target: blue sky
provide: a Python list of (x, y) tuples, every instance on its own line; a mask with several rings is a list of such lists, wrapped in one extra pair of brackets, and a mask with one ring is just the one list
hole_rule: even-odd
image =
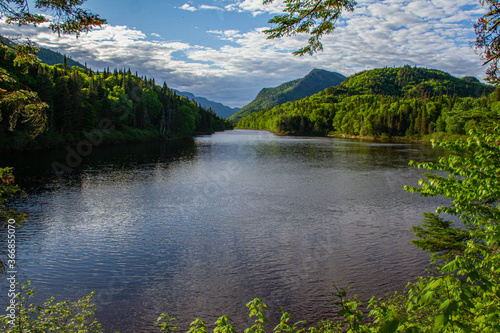
[(0, 21), (2, 34), (13, 35), (21, 33), (39, 44), (69, 55), (74, 59), (87, 64), (95, 70), (101, 70), (106, 67), (130, 68), (142, 75), (155, 78), (158, 83), (166, 81), (169, 87), (184, 91), (235, 107), (243, 106), (252, 100), (262, 88), (276, 86), (284, 82), (304, 76), (315, 67), (341, 73), (347, 76), (363, 70), (389, 66), (414, 65), (442, 70), (459, 77), (469, 75), (485, 78), (481, 60), (470, 45), (474, 38), (473, 24), (485, 11), (476, 0), (359, 0), (354, 13), (345, 13), (335, 32), (323, 38), (324, 51), (314, 56), (296, 57), (290, 53), (305, 45), (306, 36), (297, 36), (276, 40), (267, 40), (262, 31), (270, 26), (267, 22), (283, 8), (280, 0), (270, 5), (262, 6), (262, 0), (202, 0), (198, 1), (176, 0), (89, 0), (83, 5), (109, 21), (107, 26), (79, 37), (54, 35), (45, 27), (26, 27), (8, 26)]

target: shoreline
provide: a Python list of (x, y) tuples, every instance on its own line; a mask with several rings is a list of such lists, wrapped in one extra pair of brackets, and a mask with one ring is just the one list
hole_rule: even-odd
[(416, 139), (400, 137), (381, 137), (365, 136), (342, 134), (322, 134), (320, 135), (316, 134), (312, 134), (302, 133), (298, 134), (282, 132), (274, 132), (270, 130), (266, 129), (240, 128), (235, 128), (233, 129), (246, 130), (252, 130), (267, 131), (275, 135), (280, 136), (290, 136), (315, 137), (320, 137), (341, 138), (363, 140), (376, 142), (387, 143), (420, 143), (431, 144), (430, 139), (426, 139), (422, 138), (420, 139)]

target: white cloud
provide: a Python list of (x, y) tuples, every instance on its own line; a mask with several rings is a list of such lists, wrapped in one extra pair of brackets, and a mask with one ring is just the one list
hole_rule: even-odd
[(204, 5), (206, 4), (201, 5), (197, 8), (187, 3), (177, 8), (184, 10), (191, 11), (193, 12), (199, 10), (216, 10), (221, 11), (225, 10), (224, 8), (211, 5)]
[[(474, 39), (473, 23), (484, 11), (479, 4), (472, 6), (470, 0), (358, 0), (358, 5), (354, 13), (345, 13), (336, 30), (331, 35), (323, 37), (324, 51), (312, 57), (293, 57), (291, 52), (307, 44), (307, 36), (300, 35), (276, 40), (267, 40), (263, 33), (264, 27), (244, 31), (237, 26), (208, 31), (212, 37), (220, 40), (224, 45), (217, 48), (180, 42), (148, 40), (143, 32), (124, 26), (108, 26), (77, 38), (65, 36), (58, 38), (46, 28), (8, 26), (0, 22), (2, 34), (16, 35), (21, 32), (41, 45), (71, 55), (73, 59), (86, 62), (94, 69), (109, 67), (129, 68), (149, 77), (155, 77), (157, 82), (166, 81), (169, 86), (233, 106), (242, 106), (252, 100), (262, 87), (271, 87), (305, 75), (313, 68), (321, 68), (350, 75), (365, 69), (405, 64), (441, 69), (459, 77), (470, 75), (484, 78), (484, 70), (479, 59), (468, 43)], [(277, 11), (282, 4), (278, 1), (269, 7), (263, 6), (261, 0), (244, 0), (232, 4), (231, 10), (254, 14)], [(192, 6), (185, 4), (183, 10), (197, 10)]]
[(223, 8), (215, 6), (207, 5), (201, 5), (199, 8), (199, 9), (204, 10), (220, 10), (220, 11), (224, 10)]
[(161, 38), (161, 35), (157, 33), (151, 33), (152, 36), (156, 37)]
[(245, 12), (250, 12), (254, 16), (265, 13), (278, 14), (282, 13), (285, 7), (282, 0), (276, 0), (271, 3), (264, 5), (262, 0), (245, 0), (241, 1), (238, 1), (232, 4), (227, 5), (225, 8), (230, 11)]
[(194, 7), (186, 3), (181, 6), (177, 8), (188, 11), (194, 11), (198, 10)]

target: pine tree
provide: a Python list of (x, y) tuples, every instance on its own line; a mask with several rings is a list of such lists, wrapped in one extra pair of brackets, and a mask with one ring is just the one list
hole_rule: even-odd
[(428, 133), (427, 132), (428, 128), (427, 121), (426, 106), (424, 105), (423, 104), (422, 109), (421, 123), (420, 126), (421, 126), (419, 131), (421, 135), (422, 136), (423, 136)]
[(82, 128), (83, 121), (82, 98), (82, 86), (80, 78), (76, 69), (71, 74), (71, 75), (68, 81), (68, 88), (71, 98), (71, 120), (69, 128), (73, 131), (77, 131)]
[(71, 120), (72, 122), (71, 113), (71, 100), (70, 93), (66, 79), (63, 76), (56, 81), (54, 103), (54, 112), (55, 126), (58, 131), (65, 133), (69, 131), (71, 127)]

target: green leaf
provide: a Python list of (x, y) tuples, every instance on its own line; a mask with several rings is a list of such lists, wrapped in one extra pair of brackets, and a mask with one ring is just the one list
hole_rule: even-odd
[(441, 314), (435, 317), (434, 325), (434, 329), (438, 331), (439, 331), (443, 328), (444, 328), (448, 321), (447, 317), (443, 314)]
[(455, 301), (457, 300), (449, 300), (449, 303), (444, 307), (443, 311), (445, 316), (449, 318), (452, 316), (453, 312), (456, 312), (458, 308), (458, 303)]
[(436, 294), (433, 290), (429, 291), (419, 297), (419, 304), (426, 306), (428, 305), (435, 300), (435, 296)]
[(460, 322), (455, 322), (454, 324), (458, 326), (460, 328), (466, 333), (471, 333), (472, 331), (472, 329), (470, 325), (467, 325)]
[(391, 318), (391, 319), (386, 320), (381, 324), (379, 332), (382, 333), (395, 333), (399, 326), (399, 320)]
[[(465, 292), (461, 292), (459, 298), (460, 296), (460, 300), (466, 304), (467, 306), (468, 307), (472, 309), (473, 307), (474, 309), (474, 305), (471, 301), (470, 294), (469, 294)], [(468, 311), (468, 309), (464, 309), (467, 311)]]
[(442, 285), (442, 281), (443, 282), (441, 278), (437, 278), (430, 283), (428, 285), (425, 289), (426, 290), (435, 290)]
[(459, 269), (459, 265), (457, 261), (458, 260), (453, 260), (443, 266), (441, 269), (442, 272), (453, 272)]

